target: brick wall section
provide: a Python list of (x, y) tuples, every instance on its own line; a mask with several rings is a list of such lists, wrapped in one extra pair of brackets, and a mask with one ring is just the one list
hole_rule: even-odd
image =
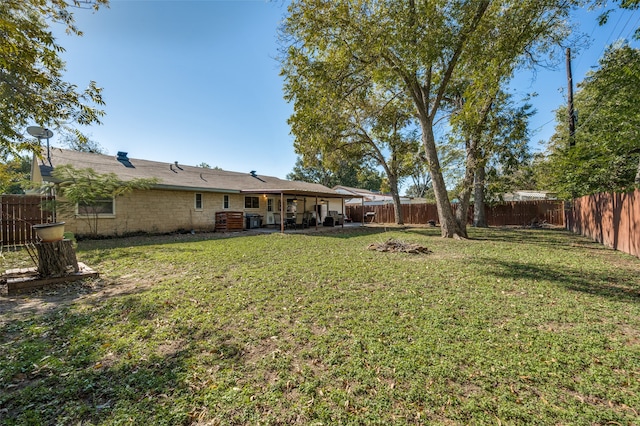
[[(137, 232), (162, 233), (182, 230), (213, 231), (215, 223), (215, 213), (223, 210), (223, 194), (202, 192), (202, 210), (195, 210), (195, 191), (137, 190), (115, 199), (115, 217), (98, 218), (98, 233), (102, 235), (121, 235)], [(86, 219), (60, 216), (57, 218), (66, 222), (65, 230), (80, 235), (90, 234), (90, 229)], [(230, 203), (228, 211), (245, 211), (244, 206), (245, 194), (228, 194)], [(267, 203), (265, 198), (260, 196), (260, 209), (246, 210), (251, 213), (266, 214)]]

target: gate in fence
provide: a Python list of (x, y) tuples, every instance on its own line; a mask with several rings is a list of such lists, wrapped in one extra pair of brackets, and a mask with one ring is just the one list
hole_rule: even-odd
[(2, 195), (0, 198), (0, 238), (2, 247), (18, 246), (33, 242), (35, 242), (35, 234), (32, 229), (32, 225), (54, 222), (55, 220), (53, 213), (45, 209), (46, 203), (53, 201), (56, 197), (36, 195)]

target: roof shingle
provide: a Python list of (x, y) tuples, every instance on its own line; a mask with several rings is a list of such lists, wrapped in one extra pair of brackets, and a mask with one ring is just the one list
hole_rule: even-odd
[(280, 193), (295, 193), (343, 198), (345, 196), (323, 185), (304, 182), (283, 180), (276, 177), (206, 168), (183, 165), (176, 163), (165, 163), (133, 158), (128, 158), (130, 166), (126, 165), (115, 156), (82, 152), (58, 148), (51, 148), (50, 152), (51, 168), (45, 159), (40, 161), (40, 171), (44, 180), (51, 177), (52, 168), (63, 165), (71, 165), (77, 168), (90, 168), (100, 174), (115, 173), (119, 179), (126, 181), (139, 178), (156, 178), (159, 182), (153, 187), (179, 190), (193, 190), (213, 192)]

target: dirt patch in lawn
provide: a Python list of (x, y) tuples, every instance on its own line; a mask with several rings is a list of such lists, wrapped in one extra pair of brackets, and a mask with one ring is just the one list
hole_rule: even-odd
[(116, 281), (107, 279), (98, 278), (69, 283), (57, 284), (23, 294), (8, 296), (6, 285), (0, 286), (0, 326), (14, 320), (18, 320), (33, 315), (42, 315), (68, 306), (77, 302), (81, 303), (94, 304), (111, 297), (138, 292), (153, 285), (153, 281), (128, 280), (120, 278)]

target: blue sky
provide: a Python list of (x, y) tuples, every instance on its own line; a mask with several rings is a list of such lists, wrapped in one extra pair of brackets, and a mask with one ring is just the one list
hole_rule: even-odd
[[(55, 29), (59, 42), (67, 51), (61, 56), (67, 63), (66, 79), (83, 88), (92, 79), (103, 89), (106, 114), (101, 125), (84, 130), (110, 154), (126, 150), (130, 157), (192, 165), (203, 163), (234, 171), (256, 171), (260, 174), (283, 178), (292, 170), (296, 157), (287, 121), (293, 110), (283, 99), (283, 82), (279, 74), (277, 29), (287, 9), (282, 1), (227, 1), (111, 0), (111, 6), (95, 13), (83, 10), (76, 12), (76, 21), (84, 37), (66, 36), (62, 28)], [(553, 110), (566, 101), (566, 74), (563, 62), (557, 70), (538, 70), (535, 75), (528, 72), (519, 75), (514, 86), (515, 95), (538, 92), (532, 103), (538, 112), (530, 124), (537, 131), (532, 140), (533, 149), (541, 149), (536, 142), (550, 138), (555, 125)], [(597, 27), (596, 13), (576, 15), (580, 30), (595, 39), (591, 46), (576, 53), (573, 65), (574, 84), (581, 81), (603, 53), (606, 45), (620, 38), (628, 38), (639, 24), (640, 12), (617, 12), (605, 27)], [(51, 144), (57, 146), (55, 135)]]

